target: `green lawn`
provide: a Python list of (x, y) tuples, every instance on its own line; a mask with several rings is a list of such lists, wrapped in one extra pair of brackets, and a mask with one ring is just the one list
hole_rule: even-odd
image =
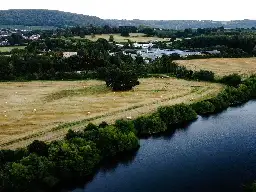
[(16, 48), (19, 49), (23, 49), (27, 46), (8, 46), (6, 47), (0, 47), (0, 52), (9, 52), (14, 49)]

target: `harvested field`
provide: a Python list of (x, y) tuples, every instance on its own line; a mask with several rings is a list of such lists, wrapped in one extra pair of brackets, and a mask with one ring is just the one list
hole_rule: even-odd
[(0, 114), (0, 148), (15, 148), (27, 145), (35, 139), (50, 141), (62, 138), (70, 127), (75, 130), (81, 129), (90, 122), (97, 123), (104, 121), (112, 123), (117, 119), (131, 117), (132, 119), (144, 114), (151, 113), (156, 110), (159, 106), (166, 105), (171, 105), (184, 102), (190, 102), (212, 96), (216, 94), (222, 89), (221, 85), (202, 82), (185, 81), (172, 78), (148, 78), (144, 79), (140, 79), (141, 84), (131, 91), (125, 92), (113, 92), (105, 86), (105, 82), (93, 80), (87, 81), (45, 81), (23, 82), (14, 82), (0, 83), (0, 105), (1, 109)]
[(179, 64), (185, 66), (190, 69), (198, 71), (200, 69), (213, 71), (218, 76), (222, 76), (230, 74), (237, 73), (241, 75), (246, 76), (256, 73), (256, 58), (212, 58), (210, 59), (203, 59), (187, 60), (183, 60), (175, 61)]
[[(145, 37), (145, 34), (141, 33), (130, 33), (130, 36), (128, 37), (124, 37), (119, 34), (107, 34), (95, 35), (95, 37), (93, 37), (90, 35), (86, 35), (85, 38), (91, 40), (91, 41), (95, 41), (99, 39), (99, 38), (103, 38), (104, 39), (109, 40), (110, 35), (113, 35), (114, 39), (115, 42), (119, 42), (119, 43), (123, 42), (127, 42), (128, 40), (128, 39), (133, 42), (141, 42), (158, 41), (169, 41), (169, 39), (168, 38), (150, 37)], [(79, 38), (81, 37), (76, 37)]]

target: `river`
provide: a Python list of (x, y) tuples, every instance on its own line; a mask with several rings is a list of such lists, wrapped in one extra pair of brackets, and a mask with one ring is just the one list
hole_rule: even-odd
[(142, 139), (140, 141), (141, 146), (136, 155), (132, 156), (129, 160), (104, 169), (100, 170), (90, 182), (73, 190), (73, 192), (160, 192), (164, 191), (177, 192), (225, 192), (230, 191), (235, 192), (242, 191), (243, 184), (252, 182), (256, 177), (256, 101), (251, 101), (242, 106), (228, 109), (220, 114), (207, 117), (201, 117), (196, 121), (192, 123), (185, 128), (178, 130), (174, 133), (154, 138)]

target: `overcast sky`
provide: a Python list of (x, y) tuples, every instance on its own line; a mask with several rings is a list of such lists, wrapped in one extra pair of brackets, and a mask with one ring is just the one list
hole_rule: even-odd
[(199, 20), (225, 20), (248, 19), (256, 19), (256, 0), (39, 0), (0, 0), (0, 9), (45, 9), (58, 10), (89, 15), (97, 16), (104, 19), (143, 19), (166, 20), (179, 20), (183, 19), (190, 20), (194, 19)]

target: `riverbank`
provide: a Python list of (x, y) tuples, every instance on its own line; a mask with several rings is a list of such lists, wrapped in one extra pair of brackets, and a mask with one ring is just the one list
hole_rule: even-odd
[(234, 107), (230, 107), (222, 112), (217, 114), (204, 117), (199, 116), (197, 120), (184, 126), (180, 127), (173, 132), (165, 133), (140, 140), (140, 148), (135, 155), (127, 155), (126, 161), (119, 160), (119, 163), (109, 162), (104, 166), (88, 181), (84, 179), (79, 183), (74, 183), (69, 187), (62, 185), (61, 192), (112, 192), (116, 191), (129, 192), (133, 191), (146, 192), (170, 191), (175, 192), (225, 192), (229, 191), (234, 192), (242, 192), (245, 185), (254, 181), (256, 174), (256, 142), (255, 138), (256, 132), (256, 101), (250, 101), (245, 104)]

